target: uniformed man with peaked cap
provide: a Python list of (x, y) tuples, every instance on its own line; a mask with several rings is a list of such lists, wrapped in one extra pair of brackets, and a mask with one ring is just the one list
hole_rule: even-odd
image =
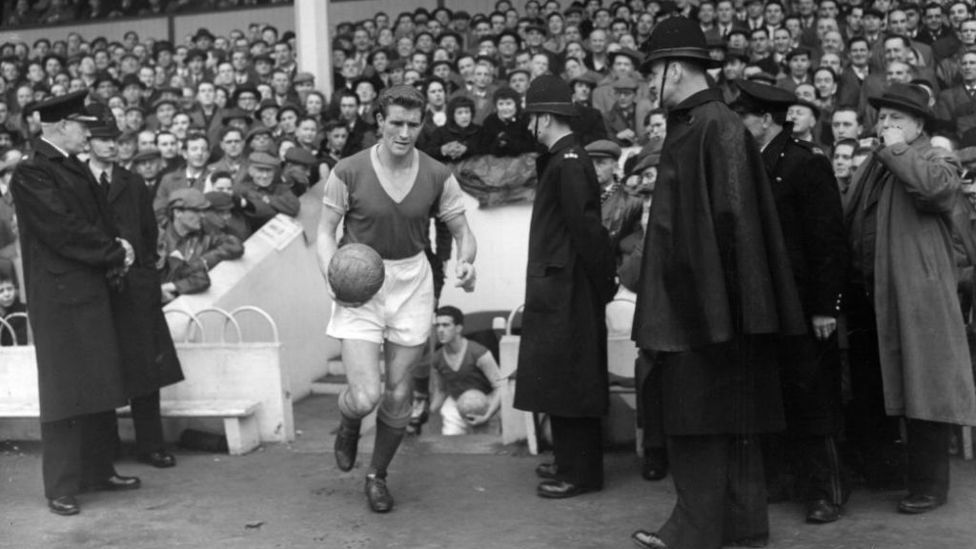
[(807, 503), (807, 522), (824, 523), (839, 520), (848, 489), (843, 480), (837, 441), (842, 426), (841, 407), (841, 369), (836, 332), (839, 301), (846, 279), (847, 251), (840, 194), (830, 162), (820, 148), (792, 136), (792, 123), (785, 120), (787, 109), (798, 101), (793, 94), (783, 89), (755, 82), (738, 80), (739, 98), (732, 106), (759, 144), (768, 173), (794, 277), (808, 324), (807, 334), (784, 338), (779, 351), (788, 436), (771, 438), (765, 455), (767, 479), (771, 494), (793, 492), (783, 484), (783, 466), (788, 463), (797, 465), (798, 495)]
[(603, 481), (601, 420), (609, 405), (605, 313), (605, 306), (615, 293), (614, 266), (608, 235), (601, 223), (600, 190), (592, 162), (570, 128), (570, 120), (577, 115), (568, 85), (556, 76), (544, 75), (534, 80), (527, 93), (526, 104), (530, 131), (547, 150), (536, 160), (539, 179), (530, 226), (526, 289), (514, 406), (519, 409), (550, 414), (555, 462), (540, 465), (535, 471), (543, 479), (536, 492), (543, 498), (564, 498), (602, 489)]
[(718, 549), (724, 545), (762, 546), (768, 541), (769, 527), (762, 459), (757, 442), (758, 434), (783, 430), (784, 424), (776, 354), (777, 335), (804, 332), (804, 323), (772, 195), (759, 149), (739, 118), (724, 104), (720, 90), (709, 87), (706, 69), (715, 65), (697, 22), (679, 17), (660, 22), (651, 35), (644, 70), (668, 112), (668, 124), (645, 241), (632, 336), (644, 354), (653, 353), (661, 400), (658, 411), (666, 439), (677, 502), (670, 518), (656, 531), (637, 530), (631, 537), (638, 546), (657, 549)]
[(97, 122), (95, 117), (83, 115), (85, 90), (37, 103), (32, 109), (40, 115), (42, 135), (34, 144), (34, 155), (18, 164), (10, 186), (21, 231), (25, 282), (38, 369), (44, 488), (50, 510), (58, 515), (72, 515), (81, 512), (76, 496), (84, 490), (115, 490), (139, 488), (139, 478), (119, 476), (114, 469), (114, 409), (126, 402), (120, 360), (120, 352), (108, 296), (119, 289), (123, 275), (134, 260), (133, 247), (116, 233), (106, 199), (106, 192), (75, 155), (87, 149), (90, 131), (86, 124)]

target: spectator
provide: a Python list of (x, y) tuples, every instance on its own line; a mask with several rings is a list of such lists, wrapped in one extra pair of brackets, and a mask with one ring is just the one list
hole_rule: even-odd
[(211, 206), (201, 191), (192, 187), (175, 190), (168, 198), (165, 217), (160, 227), (159, 240), (159, 262), (157, 266), (161, 274), (163, 303), (167, 303), (181, 295), (203, 292), (210, 287), (209, 271), (222, 261), (240, 258), (244, 251), (243, 244), (237, 237), (223, 233), (203, 223), (203, 213)]
[(637, 101), (636, 96), (638, 85), (632, 77), (623, 77), (616, 80), (613, 85), (616, 102), (605, 118), (607, 135), (622, 146), (634, 146), (643, 142), (645, 133), (644, 126), (647, 115), (652, 108), (649, 102), (645, 100)]
[(527, 122), (521, 111), (518, 94), (510, 88), (504, 87), (494, 91), (494, 111), (487, 116), (481, 130), (481, 142), (477, 149), (480, 154), (490, 154), (494, 156), (517, 156), (535, 149), (534, 139), (527, 128)]
[(298, 214), (300, 206), (299, 200), (287, 182), (283, 181), (277, 172), (280, 167), (279, 161), (274, 157), (266, 153), (256, 152), (249, 156), (248, 175), (234, 189), (235, 196), (240, 200), (241, 208), (251, 231), (255, 232), (269, 220), (279, 213), (294, 217)]
[(26, 314), (26, 308), (19, 298), (17, 286), (12, 274), (0, 270), (0, 318), (5, 322), (0, 324), (0, 346), (28, 345), (27, 317), (21, 315)]
[(481, 127), (473, 121), (475, 109), (474, 101), (463, 95), (452, 98), (448, 103), (447, 109), (448, 121), (444, 126), (436, 129), (433, 133), (430, 140), (424, 145), (424, 152), (443, 162), (456, 162), (476, 154), (481, 143)]
[(235, 183), (242, 181), (247, 173), (247, 159), (244, 153), (245, 145), (243, 132), (238, 128), (232, 126), (222, 129), (218, 143), (221, 153), (220, 159), (208, 166), (206, 171), (212, 174), (219, 172), (226, 172), (232, 177)]
[(190, 188), (203, 192), (207, 177), (207, 162), (210, 153), (209, 140), (204, 134), (198, 133), (188, 137), (183, 148), (183, 157), (186, 166), (172, 171), (163, 176), (157, 189), (153, 203), (153, 208), (159, 218), (165, 217), (169, 204), (170, 195), (176, 190)]

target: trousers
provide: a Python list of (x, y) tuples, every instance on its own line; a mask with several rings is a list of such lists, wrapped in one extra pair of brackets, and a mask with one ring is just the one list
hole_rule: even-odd
[(41, 422), (42, 456), (42, 470), (45, 494), (48, 499), (77, 495), (84, 485), (101, 481), (115, 474), (113, 463), (115, 432), (115, 410), (94, 413), (48, 422)]

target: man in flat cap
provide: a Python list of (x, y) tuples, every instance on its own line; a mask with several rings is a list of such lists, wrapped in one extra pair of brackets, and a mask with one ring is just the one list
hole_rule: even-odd
[(158, 246), (159, 258), (156, 266), (160, 275), (162, 299), (164, 305), (181, 295), (203, 292), (210, 287), (209, 271), (222, 261), (242, 257), (245, 248), (238, 238), (224, 232), (219, 228), (203, 222), (210, 205), (201, 191), (194, 188), (183, 188), (175, 191), (168, 197), (166, 215), (160, 229)]
[(706, 70), (714, 65), (698, 22), (672, 17), (659, 24), (651, 35), (644, 69), (669, 116), (645, 241), (632, 336), (643, 353), (652, 354), (661, 400), (658, 404), (670, 465), (678, 500), (670, 517), (658, 531), (637, 530), (631, 537), (638, 546), (656, 549), (718, 549), (724, 545), (762, 546), (770, 536), (759, 434), (784, 429), (781, 389), (778, 378), (776, 336), (806, 332), (798, 295), (786, 260), (787, 252), (777, 218), (775, 203), (758, 147), (739, 118), (723, 103), (720, 89), (709, 88)]
[(833, 522), (839, 518), (850, 488), (844, 485), (837, 441), (842, 428), (841, 401), (841, 367), (836, 333), (839, 302), (846, 280), (847, 258), (840, 193), (828, 157), (815, 145), (794, 137), (787, 112), (797, 101), (787, 90), (749, 81), (738, 81), (740, 99), (732, 106), (760, 146), (771, 184), (795, 282), (800, 295), (808, 330), (804, 335), (784, 338), (780, 350), (780, 367), (787, 427), (787, 437), (770, 437), (765, 455), (767, 480), (772, 496), (785, 481), (784, 467), (791, 463), (796, 467), (797, 493), (807, 504), (807, 521), (813, 523)]
[(571, 131), (570, 120), (577, 115), (568, 85), (556, 76), (546, 75), (538, 77), (528, 89), (526, 104), (530, 131), (548, 151), (536, 160), (539, 179), (530, 228), (525, 302), (514, 405), (518, 409), (549, 414), (552, 430), (554, 462), (540, 464), (535, 471), (544, 480), (537, 486), (537, 495), (546, 498), (565, 498), (603, 489), (603, 469), (601, 417), (606, 414), (609, 403), (608, 386), (605, 307), (616, 291), (614, 261), (607, 231), (601, 224), (600, 191), (592, 161)]
[(281, 164), (276, 157), (266, 153), (256, 152), (248, 156), (248, 174), (242, 181), (234, 186), (234, 193), (239, 198), (242, 210), (252, 232), (256, 231), (273, 217), (279, 213), (294, 217), (299, 213), (300, 201), (292, 189), (291, 183), (283, 180), (280, 174)]
[(94, 117), (81, 115), (87, 91), (80, 91), (41, 102), (33, 108), (40, 118), (42, 135), (34, 144), (35, 155), (19, 164), (10, 183), (20, 230), (26, 287), (38, 367), (42, 447), (42, 471), (49, 508), (58, 515), (72, 515), (81, 512), (76, 496), (84, 490), (120, 490), (140, 487), (139, 478), (118, 475), (113, 465), (115, 408), (127, 403), (119, 347), (109, 297), (120, 289), (125, 271), (134, 263), (133, 246), (121, 238), (114, 226), (106, 199), (107, 193), (75, 155), (86, 150), (90, 133), (86, 123), (94, 122)]
[[(881, 145), (859, 168), (844, 199), (844, 218), (851, 252), (850, 289), (844, 294), (850, 329), (851, 402), (848, 413), (848, 431), (861, 467), (871, 485), (900, 488), (905, 476), (900, 466), (907, 450), (907, 495), (897, 505), (901, 513), (916, 514), (933, 510), (946, 502), (949, 489), (949, 458), (946, 451), (952, 425), (976, 425), (976, 399), (971, 362), (958, 298), (953, 246), (953, 232), (966, 244), (969, 231), (954, 224), (961, 199), (958, 161), (951, 152), (932, 145), (923, 128), (933, 119), (926, 92), (916, 85), (894, 83), (881, 95), (869, 98), (871, 105), (878, 110), (878, 129)], [(899, 445), (899, 416), (904, 416), (908, 444)], [(966, 245), (971, 260), (976, 251)]]
[(621, 148), (611, 140), (599, 140), (585, 146), (585, 150), (592, 160), (601, 192), (601, 217), (603, 226), (607, 229), (618, 267), (620, 257), (618, 247), (621, 240), (636, 231), (640, 231), (640, 220), (644, 204), (640, 199), (630, 194), (618, 180), (616, 173), (621, 152)]
[(612, 84), (615, 100), (613, 106), (605, 115), (606, 126), (608, 137), (624, 147), (635, 146), (641, 143), (646, 136), (645, 123), (648, 114), (653, 108), (649, 101), (638, 99), (637, 92), (639, 84), (633, 77), (624, 76), (615, 80)]
[(175, 457), (165, 449), (160, 411), (160, 388), (181, 381), (183, 377), (176, 351), (162, 312), (159, 275), (156, 268), (158, 227), (153, 213), (150, 190), (141, 177), (117, 165), (118, 149), (115, 140), (120, 133), (115, 118), (110, 109), (102, 104), (94, 103), (86, 107), (85, 113), (98, 119), (91, 127), (89, 170), (102, 188), (107, 189), (106, 198), (120, 236), (132, 244), (135, 258), (127, 273), (119, 292), (111, 292), (112, 309), (119, 341), (125, 390), (130, 401), (135, 432), (135, 456), (137, 460), (161, 468), (175, 466)]

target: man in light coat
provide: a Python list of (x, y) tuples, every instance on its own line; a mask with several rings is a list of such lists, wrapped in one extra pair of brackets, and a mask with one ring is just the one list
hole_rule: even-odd
[(899, 512), (911, 514), (928, 512), (946, 503), (949, 483), (948, 444), (951, 424), (973, 425), (976, 420), (976, 405), (969, 351), (958, 299), (949, 216), (961, 196), (958, 166), (949, 152), (932, 146), (922, 127), (932, 119), (925, 90), (914, 85), (892, 84), (882, 95), (869, 98), (871, 105), (878, 110), (880, 146), (860, 167), (845, 198), (845, 219), (852, 251), (852, 285), (846, 296), (850, 328), (851, 383), (854, 396), (849, 413), (849, 438), (858, 446), (868, 481), (887, 487), (900, 479), (900, 460), (894, 442), (898, 437), (897, 416), (906, 417), (908, 495), (898, 503)]

